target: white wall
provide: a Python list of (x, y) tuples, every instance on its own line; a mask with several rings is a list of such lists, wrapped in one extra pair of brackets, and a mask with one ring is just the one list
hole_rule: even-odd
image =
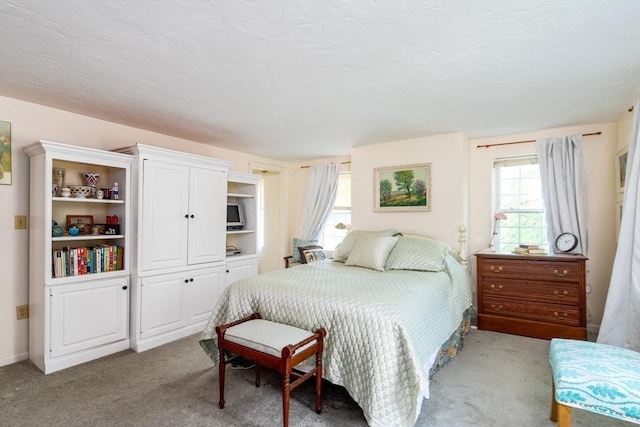
[(500, 146), (489, 148), (476, 148), (480, 145), (514, 141), (533, 140), (540, 138), (597, 132), (602, 131), (602, 135), (584, 137), (584, 148), (587, 196), (587, 223), (589, 243), (587, 269), (587, 284), (591, 290), (587, 298), (591, 317), (588, 321), (592, 330), (598, 329), (601, 319), (610, 277), (615, 249), (615, 189), (613, 165), (617, 137), (616, 122), (599, 124), (542, 130), (536, 132), (470, 140), (470, 209), (472, 213), (469, 226), (470, 230), (469, 240), (471, 253), (485, 248), (492, 232), (492, 164), (494, 158), (535, 154), (535, 143)]
[[(380, 230), (390, 228), (394, 228), (404, 233), (429, 234), (437, 236), (448, 244), (454, 249), (458, 248), (458, 226), (467, 224), (468, 218), (467, 201), (468, 146), (466, 136), (462, 133), (447, 134), (358, 147), (354, 148), (351, 155), (352, 187), (352, 225), (354, 229)], [(374, 212), (374, 169), (380, 167), (410, 165), (408, 164), (431, 163), (432, 194), (432, 210), (428, 212), (398, 212), (386, 213)]]
[(249, 172), (249, 162), (267, 163), (286, 168), (288, 163), (253, 156), (147, 131), (100, 120), (6, 97), (0, 97), (0, 120), (10, 122), (12, 134), (12, 163), (13, 185), (0, 185), (0, 366), (26, 359), (28, 355), (28, 320), (16, 320), (16, 305), (28, 304), (28, 230), (14, 230), (14, 215), (29, 215), (29, 162), (22, 149), (40, 139), (70, 144), (109, 150), (134, 144), (138, 142), (150, 145), (212, 157), (234, 162), (232, 169), (241, 172)]

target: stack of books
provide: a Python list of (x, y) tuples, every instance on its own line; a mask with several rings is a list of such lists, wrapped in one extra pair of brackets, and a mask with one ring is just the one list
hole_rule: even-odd
[(54, 249), (52, 255), (52, 277), (56, 278), (99, 273), (122, 270), (124, 268), (123, 263), (124, 248), (116, 245), (98, 245), (94, 247), (86, 247), (72, 248), (66, 247), (60, 250)]
[(539, 245), (530, 245), (522, 244), (517, 247), (514, 248), (513, 252), (517, 254), (524, 254), (545, 255), (546, 251), (538, 246)]

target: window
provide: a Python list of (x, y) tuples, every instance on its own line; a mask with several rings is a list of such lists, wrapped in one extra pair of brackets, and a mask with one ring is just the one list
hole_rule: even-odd
[(537, 156), (496, 159), (494, 163), (494, 213), (505, 213), (507, 220), (497, 221), (496, 230), (497, 234), (495, 244), (497, 252), (510, 252), (520, 244), (538, 245), (548, 252), (549, 248), (546, 219), (542, 194), (540, 174)]
[(324, 228), (319, 239), (319, 243), (325, 250), (334, 250), (337, 245), (343, 240), (349, 229), (336, 229), (336, 225), (341, 223), (351, 228), (351, 172), (344, 172), (339, 175), (339, 179), (336, 200), (332, 211), (324, 226)]

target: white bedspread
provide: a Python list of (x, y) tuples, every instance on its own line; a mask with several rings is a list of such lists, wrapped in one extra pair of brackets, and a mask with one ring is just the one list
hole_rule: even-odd
[(235, 282), (225, 290), (202, 334), (200, 344), (216, 364), (218, 360), (215, 327), (258, 311), (266, 319), (291, 325), (311, 331), (323, 326), (327, 331), (323, 361), (323, 377), (335, 384), (344, 386), (362, 409), (370, 426), (413, 426), (419, 414), (423, 398), (428, 396), (428, 371), (438, 350), (460, 324), (465, 310), (471, 306), (471, 293), (469, 275), (452, 257), (446, 259), (446, 271), (436, 273), (398, 270), (381, 272), (357, 267), (348, 267), (330, 260), (272, 272)]

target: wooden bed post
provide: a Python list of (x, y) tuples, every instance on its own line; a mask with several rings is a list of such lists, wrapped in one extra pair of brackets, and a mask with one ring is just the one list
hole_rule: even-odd
[(466, 268), (467, 266), (467, 260), (468, 260), (466, 252), (466, 246), (467, 238), (466, 234), (467, 228), (465, 225), (461, 225), (458, 227), (459, 237), (459, 248), (457, 253), (459, 260), (460, 264)]

